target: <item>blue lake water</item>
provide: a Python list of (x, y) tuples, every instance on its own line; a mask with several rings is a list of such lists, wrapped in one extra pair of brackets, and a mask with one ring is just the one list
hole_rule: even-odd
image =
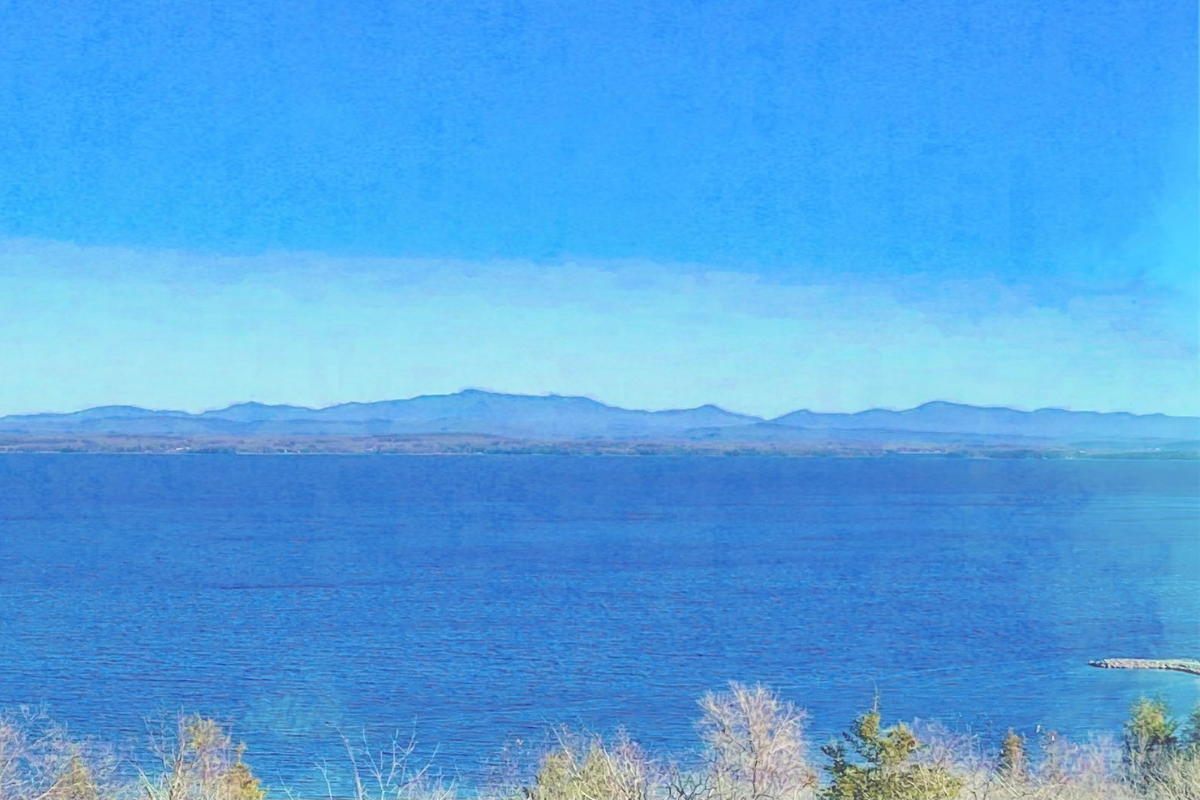
[(339, 759), (337, 732), (412, 730), (443, 769), (473, 779), (506, 742), (539, 740), (548, 725), (562, 722), (608, 732), (621, 725), (655, 752), (693, 748), (697, 697), (732, 680), (765, 682), (809, 711), (811, 736), (818, 743), (846, 725), (879, 691), (886, 720), (920, 717), (983, 733), (1046, 726), (1072, 736), (1115, 731), (1138, 695), (1161, 693), (1183, 713), (1200, 698), (1198, 681), (1186, 675), (1092, 669), (1094, 657), (1200, 657), (1200, 462), (986, 460), (910, 457), (882, 459), (515, 457), (0, 455), (0, 705), (41, 704), (77, 732), (123, 741), (142, 733), (147, 714), (194, 709), (234, 722), (252, 765), (271, 783), (302, 785), (314, 777), (313, 762)]

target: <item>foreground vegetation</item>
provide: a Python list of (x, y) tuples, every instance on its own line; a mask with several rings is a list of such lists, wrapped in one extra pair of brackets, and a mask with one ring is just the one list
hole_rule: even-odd
[[(553, 731), (553, 744), (529, 764), (507, 763), (480, 792), (481, 797), (526, 800), (996, 800), (1200, 800), (1200, 706), (1180, 723), (1161, 700), (1142, 699), (1133, 706), (1119, 738), (1074, 744), (1049, 732), (1032, 742), (1010, 730), (996, 752), (988, 752), (977, 739), (918, 724), (885, 724), (878, 704), (858, 716), (842, 737), (813, 751), (804, 735), (805, 713), (764, 687), (731, 684), (728, 690), (709, 694), (700, 700), (700, 752), (686, 761), (653, 759), (625, 734), (612, 740), (564, 729)], [(265, 787), (245, 760), (245, 750), (220, 723), (194, 714), (152, 730), (144, 757), (119, 757), (99, 743), (74, 739), (42, 715), (24, 711), (0, 716), (0, 800), (264, 800), (269, 796), (295, 799), (287, 789)], [(328, 798), (363, 800), (439, 800), (472, 795), (412, 761), (414, 745), (395, 741), (379, 749), (345, 740), (345, 769), (324, 771)]]

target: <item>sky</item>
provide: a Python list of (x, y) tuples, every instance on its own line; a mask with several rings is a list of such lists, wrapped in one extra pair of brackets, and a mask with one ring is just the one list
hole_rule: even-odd
[(931, 400), (1036, 408), (1200, 414), (1200, 188), (1197, 13), (1193, 2), (639, 2), (143, 2), (0, 2), (0, 414), (60, 411), (117, 403), (195, 411), (250, 400), (315, 406), (481, 388), (507, 392), (577, 394), (632, 408), (678, 408), (710, 403), (755, 415), (909, 407)]

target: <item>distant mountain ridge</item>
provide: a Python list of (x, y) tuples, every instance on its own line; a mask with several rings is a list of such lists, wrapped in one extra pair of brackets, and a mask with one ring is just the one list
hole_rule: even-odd
[(792, 412), (775, 419), (775, 423), (798, 427), (824, 427), (840, 430), (860, 430), (871, 429), (933, 433), (971, 433), (979, 435), (1010, 436), (1057, 439), (1101, 437), (1200, 440), (1200, 417), (1174, 417), (1161, 414), (1137, 415), (1125, 412), (1084, 412), (1047, 408), (1026, 412), (1004, 407), (982, 407), (935, 401), (905, 411), (894, 411), (875, 409), (849, 414), (822, 414), (806, 411)]
[(1041, 409), (1030, 413), (1005, 407), (981, 407), (934, 401), (905, 411), (875, 409), (854, 413), (822, 413), (800, 410), (772, 419), (734, 413), (710, 404), (690, 409), (651, 411), (623, 409), (583, 397), (514, 395), (468, 390), (449, 395), (424, 395), (404, 400), (341, 404), (319, 409), (251, 402), (200, 413), (149, 410), (131, 406), (106, 406), (63, 414), (37, 414), (0, 417), (0, 434), (11, 436), (176, 436), (180, 437), (383, 436), (466, 434), (553, 441), (623, 440), (666, 440), (768, 443), (946, 444), (1002, 446), (1118, 446), (1123, 447), (1200, 446), (1200, 418)]

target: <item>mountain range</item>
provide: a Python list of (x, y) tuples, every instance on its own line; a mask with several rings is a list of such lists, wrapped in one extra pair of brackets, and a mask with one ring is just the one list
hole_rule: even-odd
[(371, 437), (473, 435), (553, 442), (630, 442), (645, 441), (714, 442), (793, 446), (881, 445), (1010, 447), (1014, 448), (1167, 449), (1200, 450), (1200, 418), (1041, 409), (1029, 412), (1003, 407), (980, 407), (935, 401), (904, 411), (875, 409), (856, 413), (823, 413), (801, 410), (770, 419), (730, 412), (712, 405), (677, 410), (645, 411), (613, 407), (585, 397), (514, 395), (469, 390), (447, 395), (426, 395), (404, 400), (342, 404), (320, 409), (283, 405), (244, 403), (201, 413), (149, 410), (131, 406), (98, 407), (71, 413), (0, 416), (0, 436), (20, 437)]

